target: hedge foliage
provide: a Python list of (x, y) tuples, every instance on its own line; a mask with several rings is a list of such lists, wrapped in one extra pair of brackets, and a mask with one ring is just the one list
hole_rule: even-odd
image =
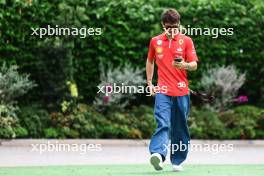
[[(0, 0), (0, 62), (6, 61), (10, 64), (15, 63), (19, 65), (21, 72), (31, 73), (31, 77), (38, 85), (27, 99), (29, 102), (42, 100), (46, 104), (55, 103), (67, 96), (59, 91), (66, 91), (64, 83), (69, 80), (77, 83), (80, 94), (85, 102), (93, 102), (98, 82), (97, 75), (99, 75), (99, 62), (105, 64), (110, 62), (117, 66), (130, 63), (134, 66), (144, 67), (149, 40), (153, 36), (162, 32), (160, 21), (160, 14), (166, 8), (170, 7), (175, 8), (181, 13), (183, 26), (200, 27), (209, 27), (234, 28), (234, 36), (220, 36), (215, 39), (209, 36), (192, 36), (200, 59), (199, 70), (191, 74), (191, 87), (197, 87), (197, 82), (207, 65), (211, 66), (217, 64), (234, 64), (242, 71), (247, 73), (247, 82), (240, 91), (249, 96), (251, 103), (264, 105), (264, 95), (259, 92), (264, 92), (263, 66), (264, 62), (263, 40), (264, 36), (264, 4), (260, 1), (232, 0), (234, 1), (224, 0), (213, 1), (207, 0), (195, 0), (191, 1), (185, 0), (172, 1), (154, 0), (143, 1), (139, 0), (95, 0), (91, 1), (57, 0), (23, 0), (19, 1), (13, 0)], [(47, 25), (65, 27), (97, 27), (102, 28), (102, 36), (89, 36), (85, 38), (62, 36), (57, 38), (49, 36), (41, 39), (37, 36), (31, 36), (31, 27), (47, 27)], [(60, 96), (54, 99), (46, 97), (55, 95)], [(47, 43), (47, 38), (52, 41)]]
[[(50, 114), (45, 110), (40, 107), (34, 106), (29, 106), (23, 107), (18, 115), (19, 119), (15, 120), (12, 118), (4, 118), (4, 120), (0, 121), (0, 138), (86, 138), (107, 138), (130, 139), (149, 139), (155, 130), (156, 125), (153, 113), (153, 108), (148, 106), (141, 105), (125, 111), (115, 112), (110, 112), (107, 114), (100, 113), (94, 109), (94, 107), (79, 103), (72, 113), (68, 113), (64, 114), (59, 112), (54, 112)], [(192, 107), (188, 121), (191, 138), (196, 139), (264, 139), (264, 134), (263, 130), (264, 126), (264, 109), (248, 105), (244, 105), (242, 106), (238, 106), (225, 112), (216, 113), (204, 108)], [(8, 129), (5, 123), (8, 123), (13, 127)]]

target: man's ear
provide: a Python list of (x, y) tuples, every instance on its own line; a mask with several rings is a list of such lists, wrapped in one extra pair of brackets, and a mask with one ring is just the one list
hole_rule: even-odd
[(164, 25), (162, 21), (161, 24), (164, 29)]

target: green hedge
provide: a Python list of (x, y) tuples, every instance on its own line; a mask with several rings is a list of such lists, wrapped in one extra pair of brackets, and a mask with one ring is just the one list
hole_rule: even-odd
[[(12, 121), (13, 129), (6, 125), (4, 122), (0, 123), (0, 138), (84, 138), (102, 138), (131, 139), (149, 139), (155, 130), (156, 125), (152, 107), (144, 106), (134, 107), (130, 110), (126, 110), (122, 112), (110, 112), (106, 114), (99, 113), (93, 109), (94, 107), (83, 104), (78, 104), (76, 108), (70, 113), (61, 113), (55, 112), (48, 114), (42, 107), (32, 106), (23, 107), (18, 115), (18, 121)], [(189, 119), (188, 118), (190, 133), (192, 139), (264, 139), (264, 134), (263, 130), (264, 126), (264, 109), (246, 105), (236, 107), (225, 112), (215, 113), (203, 108), (192, 107)]]
[(200, 109), (193, 107), (189, 119), (190, 131), (192, 138), (205, 139), (264, 139), (263, 127), (264, 129), (264, 110), (256, 107), (247, 105), (242, 105), (244, 106), (239, 106), (224, 112), (218, 113), (212, 112), (205, 109), (204, 108)]
[[(48, 115), (46, 111), (42, 110), (42, 108), (31, 107), (26, 107), (22, 108), (20, 114), (18, 115), (20, 120), (18, 124), (22, 126), (21, 128), (27, 130), (28, 134), (22, 137), (41, 138), (124, 138), (139, 139), (146, 138), (150, 137), (155, 127), (152, 108), (145, 106), (134, 107), (130, 111), (120, 112), (112, 112), (104, 115), (95, 111), (93, 107), (88, 106), (84, 104), (79, 104), (73, 111), (72, 113), (60, 113), (54, 112)], [(7, 135), (1, 135), (1, 128), (0, 131), (0, 138), (12, 138)], [(20, 131), (17, 131), (16, 136), (20, 137), (22, 135)]]
[[(190, 25), (194, 27), (234, 27), (234, 36), (220, 36), (216, 39), (206, 36), (193, 36), (200, 62), (198, 71), (191, 74), (192, 86), (196, 88), (196, 84), (207, 64), (211, 65), (220, 64), (234, 64), (242, 71), (247, 73), (247, 82), (240, 91), (250, 97), (250, 102), (259, 105), (264, 105), (264, 96), (259, 92), (264, 92), (264, 81), (262, 77), (264, 70), (260, 66), (264, 65), (263, 34), (264, 22), (264, 5), (261, 1), (221, 0), (217, 1), (201, 0), (188, 1), (184, 0), (174, 1), (152, 0), (147, 1), (135, 0), (104, 0), (82, 1), (67, 0), (59, 1), (49, 0), (45, 1), (37, 0), (28, 1), (0, 0), (0, 60), (18, 64), (23, 72), (31, 73), (32, 78), (40, 85), (25, 99), (29, 102), (43, 100), (44, 105), (57, 102), (61, 97), (55, 99), (43, 99), (43, 95), (50, 95), (58, 89), (64, 90), (62, 85), (66, 78), (76, 81), (81, 95), (84, 101), (89, 102), (93, 100), (98, 82), (95, 75), (99, 75), (99, 62), (105, 63), (112, 62), (115, 66), (129, 62), (135, 66), (144, 67), (149, 40), (152, 36), (161, 32), (160, 15), (163, 9), (169, 7), (176, 8), (182, 15), (182, 25)], [(100, 36), (94, 36), (83, 39), (76, 37), (59, 37), (60, 45), (66, 48), (64, 54), (54, 51), (52, 56), (44, 48), (54, 49), (53, 45), (45, 45), (44, 40), (30, 35), (32, 27), (44, 27), (48, 24), (52, 26), (101, 27), (104, 33)], [(59, 77), (60, 80), (49, 81), (45, 88), (44, 83), (55, 74), (51, 71), (60, 68), (61, 62), (43, 64), (39, 63), (44, 60), (51, 62), (55, 58), (65, 59), (68, 64), (65, 68), (65, 76)], [(48, 72), (51, 74), (43, 80), (43, 74)], [(49, 37), (54, 41), (56, 37)], [(47, 69), (47, 65), (54, 68)]]

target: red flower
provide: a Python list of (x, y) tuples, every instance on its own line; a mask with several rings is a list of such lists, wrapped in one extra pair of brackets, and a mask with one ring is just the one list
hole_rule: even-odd
[(235, 100), (234, 98), (234, 102), (239, 103), (244, 103), (248, 102), (248, 97), (246, 96), (241, 96), (237, 97)]
[(110, 96), (104, 96), (103, 99), (103, 103), (106, 104), (109, 102)]

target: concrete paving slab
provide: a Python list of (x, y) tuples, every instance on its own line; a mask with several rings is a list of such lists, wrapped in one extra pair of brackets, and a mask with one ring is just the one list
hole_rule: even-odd
[[(40, 166), (63, 165), (84, 165), (107, 164), (144, 164), (149, 163), (149, 157), (148, 148), (149, 140), (39, 140), (33, 139), (35, 140), (2, 140), (0, 147), (0, 167), (9, 166), (7, 167), (20, 166)], [(198, 140), (192, 140), (191, 144), (201, 144), (202, 148), (201, 150), (191, 150), (185, 164), (264, 164), (264, 142), (260, 140), (256, 141), (220, 141), (216, 140), (212, 141)], [(233, 151), (220, 150), (220, 146), (225, 146), (233, 144)], [(53, 145), (53, 147), (47, 148), (48, 144)], [(167, 157), (166, 163), (169, 164), (169, 157)]]

